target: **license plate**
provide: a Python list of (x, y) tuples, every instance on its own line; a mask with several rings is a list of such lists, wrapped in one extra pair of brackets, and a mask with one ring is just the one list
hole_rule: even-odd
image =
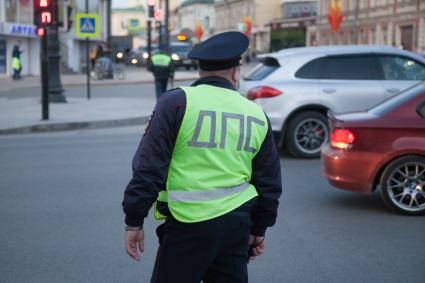
[(190, 64), (191, 62), (191, 60), (183, 60), (183, 63), (186, 64)]

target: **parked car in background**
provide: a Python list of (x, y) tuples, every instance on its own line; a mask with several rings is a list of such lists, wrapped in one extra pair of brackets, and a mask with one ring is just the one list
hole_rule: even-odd
[(329, 115), (332, 132), (330, 143), (322, 149), (322, 163), (324, 175), (334, 187), (359, 192), (373, 192), (379, 185), (382, 197), (387, 206), (402, 213), (414, 215), (425, 214), (425, 82), (421, 82), (398, 95), (364, 112), (359, 112)]
[(198, 65), (196, 60), (193, 60), (187, 57), (188, 54), (192, 48), (192, 45), (188, 43), (182, 42), (174, 42), (170, 43), (170, 55), (173, 61), (175, 67), (184, 67), (188, 70), (191, 68), (197, 69)]
[(142, 66), (143, 62), (143, 58), (136, 51), (129, 48), (124, 48), (120, 49), (117, 49), (114, 56), (113, 61), (117, 63), (123, 63), (127, 65)]
[(397, 94), (401, 91), (425, 79), (425, 59), (417, 54), (386, 46), (358, 45), (354, 46), (332, 46), (293, 48), (266, 55), (261, 59), (261, 63), (245, 75), (241, 83), (241, 93), (262, 106), (270, 119), (272, 128), (278, 142), (278, 146), (287, 148), (294, 156), (305, 158), (316, 158), (320, 156), (320, 151), (329, 141), (329, 127), (326, 114), (329, 110), (336, 112), (359, 111), (364, 110)]

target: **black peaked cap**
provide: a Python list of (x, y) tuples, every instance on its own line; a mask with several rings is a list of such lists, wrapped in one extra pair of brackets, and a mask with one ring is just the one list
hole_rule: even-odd
[(193, 48), (188, 55), (189, 58), (199, 60), (200, 69), (204, 70), (211, 71), (228, 69), (238, 65), (241, 59), (241, 55), (247, 50), (249, 43), (248, 37), (239, 32), (232, 31), (218, 34), (211, 37)]

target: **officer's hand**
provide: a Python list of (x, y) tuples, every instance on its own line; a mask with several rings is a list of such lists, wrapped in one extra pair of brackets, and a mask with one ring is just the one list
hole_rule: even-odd
[(250, 256), (249, 260), (254, 260), (256, 257), (261, 255), (262, 254), (263, 254), (265, 247), (265, 239), (264, 237), (260, 237), (251, 235), (249, 237), (249, 245), (252, 249), (252, 256)]
[(125, 234), (125, 246), (127, 254), (135, 260), (140, 262), (140, 256), (138, 250), (143, 253), (144, 249), (144, 233), (143, 229), (138, 231), (126, 231)]

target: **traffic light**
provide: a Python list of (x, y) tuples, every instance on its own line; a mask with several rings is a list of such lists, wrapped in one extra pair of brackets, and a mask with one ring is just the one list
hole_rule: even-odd
[(45, 28), (43, 27), (38, 27), (37, 30), (37, 35), (40, 37), (44, 37), (45, 35)]
[(148, 18), (154, 18), (155, 16), (155, 0), (148, 0)]
[(34, 0), (35, 7), (34, 8), (34, 25), (39, 26), (46, 26), (55, 24), (54, 5), (54, 0)]

